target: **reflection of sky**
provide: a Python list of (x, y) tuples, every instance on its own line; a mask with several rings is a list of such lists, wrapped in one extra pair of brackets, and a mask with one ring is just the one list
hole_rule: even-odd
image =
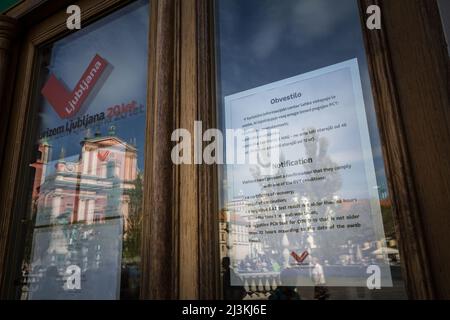
[[(362, 83), (378, 183), (385, 185), (385, 176), (371, 89), (357, 0), (285, 0), (281, 1), (265, 0), (222, 0), (217, 3), (218, 51), (219, 98), (223, 104), (223, 97), (331, 65), (355, 58), (359, 61)], [(224, 110), (223, 105), (219, 109)]]
[[(108, 61), (112, 67), (112, 71), (97, 94), (82, 113), (77, 114), (74, 119), (85, 114), (93, 115), (102, 111), (106, 112), (107, 108), (122, 103), (126, 104), (134, 100), (139, 104), (146, 105), (148, 41), (148, 0), (139, 0), (123, 9), (54, 43), (49, 68), (50, 73), (53, 73), (72, 91), (82, 74), (97, 53)], [(145, 132), (145, 115), (141, 115), (122, 120), (114, 123), (117, 136), (128, 142), (132, 139), (136, 139), (138, 149), (143, 151)], [(58, 157), (61, 146), (64, 146), (67, 156), (78, 154), (80, 150), (80, 140), (84, 138), (87, 131), (83, 130), (78, 134), (73, 134), (50, 142), (53, 146), (53, 158)], [(66, 121), (60, 119), (45, 99), (41, 99), (41, 131), (46, 129), (65, 125)], [(139, 152), (139, 168), (143, 169), (143, 152)], [(109, 124), (99, 128), (102, 134), (106, 134)], [(91, 131), (92, 135), (97, 127), (93, 127)]]

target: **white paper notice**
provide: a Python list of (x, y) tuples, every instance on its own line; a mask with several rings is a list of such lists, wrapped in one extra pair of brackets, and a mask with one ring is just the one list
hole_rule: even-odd
[[(278, 130), (279, 135), (271, 147), (277, 146), (281, 157), (270, 164), (270, 172), (263, 171), (255, 164), (232, 164), (228, 161), (226, 167), (226, 184), (224, 198), (228, 236), (227, 246), (232, 268), (239, 276), (233, 278), (231, 285), (236, 286), (255, 281), (264, 285), (282, 282), (283, 286), (364, 286), (370, 285), (386, 287), (392, 286), (388, 252), (385, 239), (371, 145), (357, 60), (354, 59), (305, 74), (225, 97), (225, 129), (235, 129)], [(243, 153), (258, 145), (250, 138), (234, 152)], [(228, 138), (226, 153), (230, 152)]]

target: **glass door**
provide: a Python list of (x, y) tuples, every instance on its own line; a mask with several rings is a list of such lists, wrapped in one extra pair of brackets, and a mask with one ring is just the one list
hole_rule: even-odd
[(17, 288), (21, 299), (138, 299), (140, 286), (140, 245), (142, 218), (142, 198), (146, 118), (149, 13), (149, 1), (138, 0), (75, 32), (37, 49), (31, 120), (33, 145), (29, 146), (31, 174), (28, 180), (28, 195), (25, 209), (28, 226), (20, 268), (22, 280)]
[(333, 1), (329, 0), (244, 1), (217, 0), (215, 10), (216, 18), (217, 88), (219, 123), (226, 134), (224, 161), (219, 179), (220, 209), (219, 223), (223, 294), (226, 299), (402, 299), (406, 297), (401, 271), (399, 248), (392, 215), (392, 199), (388, 191), (382, 150), (376, 118), (359, 8), (356, 0)]

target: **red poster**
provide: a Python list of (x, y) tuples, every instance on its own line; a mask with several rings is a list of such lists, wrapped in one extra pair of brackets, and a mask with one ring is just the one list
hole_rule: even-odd
[(41, 92), (52, 106), (59, 116), (63, 119), (71, 117), (78, 113), (78, 112), (107, 67), (108, 62), (97, 54), (93, 59), (85, 71), (72, 92), (71, 92), (52, 74), (43, 88)]

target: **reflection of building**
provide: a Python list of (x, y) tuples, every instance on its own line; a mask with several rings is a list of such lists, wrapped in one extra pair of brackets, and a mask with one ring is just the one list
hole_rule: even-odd
[(253, 226), (252, 220), (247, 217), (246, 212), (249, 205), (245, 199), (236, 199), (235, 200), (228, 202), (225, 209), (221, 211), (219, 219), (220, 227), (220, 248), (222, 257), (229, 256), (228, 253), (229, 250), (233, 251), (233, 260), (238, 261), (258, 254), (261, 250), (261, 242), (255, 237), (251, 235)]
[(107, 136), (101, 136), (97, 134), (92, 138), (87, 138), (81, 142), (81, 154), (73, 161), (65, 159), (63, 149), (59, 161), (49, 162), (50, 147), (44, 143), (39, 147), (40, 159), (31, 165), (36, 168), (35, 177), (36, 183), (33, 194), (33, 201), (37, 210), (36, 225), (40, 225), (58, 222), (63, 223), (70, 223), (83, 222), (90, 223), (103, 220), (109, 217), (124, 217), (126, 222), (129, 211), (130, 193), (135, 187), (134, 182), (137, 177), (137, 149), (132, 145), (123, 141), (112, 132)]
[(37, 199), (39, 195), (40, 187), (44, 182), (46, 174), (46, 169), (49, 162), (51, 158), (51, 147), (47, 141), (43, 141), (39, 146), (38, 150), (39, 154), (39, 157), (36, 162), (30, 165), (31, 167), (35, 168), (35, 177), (33, 187), (32, 196), (33, 200)]

